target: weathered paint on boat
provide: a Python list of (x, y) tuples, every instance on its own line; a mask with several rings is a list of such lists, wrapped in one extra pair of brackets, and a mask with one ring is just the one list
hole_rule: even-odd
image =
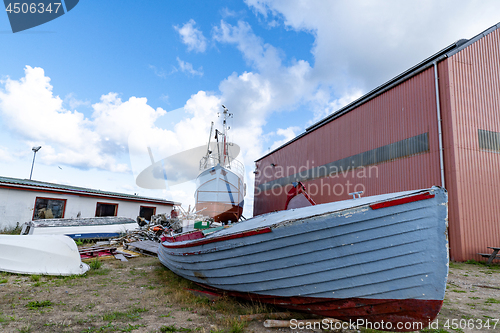
[(127, 231), (134, 230), (138, 228), (137, 222), (130, 218), (122, 217), (94, 217), (92, 218), (79, 218), (57, 219), (46, 219), (31, 221), (24, 223), (21, 231), (21, 235), (65, 235), (75, 239), (105, 239), (119, 236), (126, 233)]
[(0, 270), (13, 273), (24, 274), (57, 275), (79, 275), (85, 273), (89, 268), (88, 264), (82, 263), (78, 249), (74, 241), (70, 237), (59, 235), (0, 235)]
[[(395, 193), (331, 203), (266, 214), (239, 223), (201, 238), (178, 241), (169, 238), (159, 246), (159, 259), (163, 264), (177, 274), (214, 290), (223, 290), (234, 296), (254, 299), (288, 308), (346, 320), (364, 319), (371, 322), (410, 323), (420, 322), (425, 327), (438, 315), (444, 298), (448, 269), (447, 224), (447, 192), (443, 189), (434, 187), (430, 189)], [(400, 331), (412, 329), (396, 329)]]

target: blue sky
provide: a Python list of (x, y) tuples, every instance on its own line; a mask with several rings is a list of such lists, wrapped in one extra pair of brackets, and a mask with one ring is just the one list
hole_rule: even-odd
[(0, 175), (18, 178), (29, 178), (33, 145), (43, 146), (37, 154), (33, 179), (164, 198), (182, 202), (186, 207), (193, 202), (194, 184), (188, 183), (161, 190), (150, 190), (137, 187), (135, 177), (149, 162), (146, 147), (151, 147), (156, 160), (206, 143), (211, 121), (218, 121), (217, 114), (224, 103), (234, 115), (230, 138), (241, 147), (240, 159), (246, 164), (247, 195), (244, 215), (252, 216), (253, 161), (301, 132), (308, 126), (455, 41), (462, 38), (470, 38), (500, 21), (500, 3), (496, 1), (287, 1), (248, 0), (244, 1), (94, 1), (82, 1), (70, 12), (41, 26), (12, 34), (6, 13), (0, 14)]

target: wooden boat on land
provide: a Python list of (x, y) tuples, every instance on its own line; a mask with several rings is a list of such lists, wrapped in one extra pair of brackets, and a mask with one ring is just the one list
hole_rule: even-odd
[(80, 275), (89, 270), (89, 266), (81, 261), (79, 252), (74, 240), (66, 236), (58, 235), (0, 235), (0, 270), (2, 271), (20, 274), (55, 275)]
[(65, 235), (75, 239), (106, 239), (119, 236), (130, 230), (134, 230), (138, 228), (137, 222), (131, 218), (121, 217), (91, 217), (93, 218), (41, 219), (24, 223), (21, 231), (21, 235)]
[(215, 139), (217, 140), (214, 152), (210, 141), (212, 134), (212, 128), (210, 133), (206, 156), (203, 157), (200, 162), (200, 172), (196, 179), (195, 206), (197, 211), (203, 215), (212, 218), (217, 222), (234, 222), (238, 221), (242, 214), (243, 210), (245, 191), (244, 176), (244, 167), (242, 163), (232, 157), (230, 153), (230, 144), (227, 139), (227, 118), (233, 116), (223, 105), (223, 132), (216, 131)]
[(397, 331), (410, 331), (425, 327), (437, 316), (443, 303), (448, 272), (447, 209), (447, 194), (445, 189), (434, 187), (428, 189), (386, 194), (281, 211), (258, 216), (225, 228), (199, 231), (167, 237), (160, 246), (158, 255), (161, 262), (175, 273), (209, 289), (223, 291), (230, 295), (272, 304), (293, 310), (306, 312), (358, 323), (386, 324), (381, 329)]

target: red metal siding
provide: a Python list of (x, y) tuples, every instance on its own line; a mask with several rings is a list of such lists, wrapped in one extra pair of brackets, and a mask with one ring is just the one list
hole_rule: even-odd
[(444, 93), (441, 100), (444, 110), (443, 114), (445, 151), (445, 164), (447, 187), (449, 194), (450, 207), (449, 212), (451, 257), (456, 260), (481, 259), (476, 253), (489, 251), (487, 246), (500, 246), (500, 153), (480, 150), (478, 140), (478, 129), (500, 132), (500, 30), (496, 30), (443, 62), (440, 66), (440, 77), (447, 78), (440, 82), (440, 91)]
[(284, 209), (286, 198), (286, 191), (273, 191), (259, 192), (258, 186), (271, 180), (292, 174), (294, 170), (303, 170), (335, 161), (424, 133), (428, 133), (429, 151), (424, 153), (375, 165), (369, 178), (369, 167), (365, 167), (365, 174), (360, 174), (362, 169), (351, 170), (336, 177), (328, 177), (309, 181), (305, 184), (315, 202), (320, 203), (349, 199), (348, 193), (355, 190), (354, 185), (358, 185), (357, 190), (365, 188), (364, 196), (414, 189), (424, 188), (440, 184), (437, 118), (433, 67), (430, 68), (335, 120), (328, 123), (258, 161), (257, 166), (259, 172), (256, 176), (256, 189), (254, 203), (254, 215), (259, 215), (267, 212)]
[(445, 185), (448, 192), (448, 207), (449, 235), (450, 257), (453, 261), (463, 257), (463, 241), (462, 236), (463, 232), (463, 228), (460, 222), (460, 214), (458, 196), (456, 164), (455, 162), (456, 156), (456, 151), (454, 147), (454, 140), (456, 124), (456, 117), (451, 111), (453, 94), (450, 88), (450, 82), (448, 74), (448, 61), (444, 61), (438, 64), (440, 96), (440, 100), (442, 119), (443, 143), (445, 174)]

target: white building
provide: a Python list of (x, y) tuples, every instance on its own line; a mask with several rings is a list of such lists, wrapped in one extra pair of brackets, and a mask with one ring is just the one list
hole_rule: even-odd
[(178, 203), (162, 199), (143, 197), (129, 194), (109, 192), (73, 186), (22, 179), (0, 177), (0, 229), (15, 227), (18, 222), (20, 226), (25, 222), (45, 218), (73, 218), (80, 217), (113, 216), (129, 217), (135, 220), (138, 215), (149, 220), (152, 215), (165, 213), (169, 215), (174, 205), (181, 205)]

